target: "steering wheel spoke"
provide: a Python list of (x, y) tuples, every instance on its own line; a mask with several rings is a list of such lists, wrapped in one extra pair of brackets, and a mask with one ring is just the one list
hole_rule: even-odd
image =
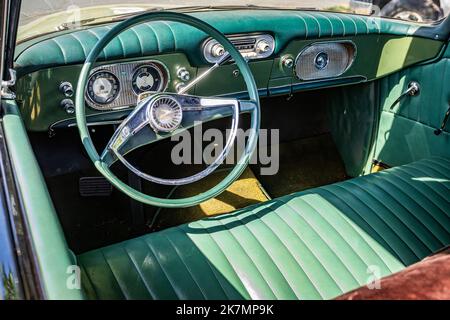
[(102, 154), (101, 159), (107, 166), (111, 166), (115, 162), (137, 148), (162, 140), (169, 138), (202, 123), (203, 123), (227, 117), (233, 117), (232, 133), (236, 132), (240, 107), (241, 103), (246, 111), (250, 108), (251, 103), (246, 101), (242, 102), (236, 99), (230, 98), (221, 98), (201, 97), (166, 93), (164, 94), (157, 94), (152, 96), (138, 104), (136, 108), (121, 124), (111, 138)]

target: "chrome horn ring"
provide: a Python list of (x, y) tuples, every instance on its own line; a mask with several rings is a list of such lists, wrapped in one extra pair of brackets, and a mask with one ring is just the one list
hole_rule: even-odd
[[(206, 98), (166, 93), (151, 96), (142, 101), (117, 129), (102, 155), (102, 160), (110, 166), (118, 160), (136, 175), (148, 181), (164, 185), (184, 185), (198, 181), (210, 174), (222, 164), (230, 152), (237, 135), (239, 120), (240, 104), (238, 99)], [(130, 163), (125, 157), (125, 155), (140, 146), (164, 139), (193, 127), (199, 123), (227, 116), (231, 116), (232, 122), (225, 146), (221, 152), (207, 168), (196, 174), (188, 177), (176, 179), (166, 179), (153, 176), (143, 172)], [(132, 142), (133, 137), (143, 140), (144, 144), (136, 145)], [(202, 114), (208, 112), (196, 121), (196, 113)], [(189, 115), (188, 119), (184, 119), (184, 114)], [(126, 146), (130, 142), (132, 146)]]

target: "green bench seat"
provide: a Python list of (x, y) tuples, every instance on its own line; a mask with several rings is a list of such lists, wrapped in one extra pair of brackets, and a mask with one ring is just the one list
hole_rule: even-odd
[(78, 262), (82, 269), (82, 283), (86, 296), (95, 299), (330, 299), (363, 285), (374, 278), (393, 274), (450, 244), (450, 160), (442, 158), (431, 158), (378, 173), (286, 196), (225, 215), (206, 219), (158, 232), (92, 251), (78, 256)]

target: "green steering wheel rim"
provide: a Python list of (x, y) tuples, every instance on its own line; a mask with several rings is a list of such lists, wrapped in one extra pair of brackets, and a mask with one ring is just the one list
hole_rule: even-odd
[[(192, 16), (179, 13), (162, 11), (164, 12), (151, 12), (132, 17), (116, 25), (99, 40), (87, 57), (80, 74), (77, 85), (76, 100), (76, 120), (83, 146), (99, 172), (118, 189), (132, 198), (146, 204), (160, 207), (173, 208), (181, 208), (193, 206), (219, 195), (240, 176), (247, 166), (253, 153), (256, 148), (260, 125), (260, 107), (258, 91), (255, 81), (248, 65), (238, 51), (222, 33), (208, 24)], [(101, 161), (100, 157), (92, 142), (86, 122), (84, 94), (89, 74), (100, 53), (114, 38), (124, 31), (138, 24), (158, 20), (162, 20), (183, 23), (199, 29), (220, 42), (229, 53), (237, 65), (245, 81), (250, 99), (254, 101), (255, 107), (251, 112), (251, 132), (243, 156), (230, 173), (217, 185), (205, 192), (191, 197), (176, 199), (159, 198), (148, 195), (134, 189), (123, 182), (113, 174), (107, 165)]]

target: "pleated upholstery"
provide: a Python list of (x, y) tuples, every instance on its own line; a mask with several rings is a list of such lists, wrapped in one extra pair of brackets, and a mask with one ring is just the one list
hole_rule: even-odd
[(91, 298), (112, 299), (330, 299), (365, 284), (375, 276), (386, 276), (420, 260), (450, 243), (450, 160), (442, 158), (431, 158), (371, 175), (287, 196), (226, 215), (206, 219), (144, 236), (83, 254), (78, 258), (82, 271), (82, 281), (85, 292)]

